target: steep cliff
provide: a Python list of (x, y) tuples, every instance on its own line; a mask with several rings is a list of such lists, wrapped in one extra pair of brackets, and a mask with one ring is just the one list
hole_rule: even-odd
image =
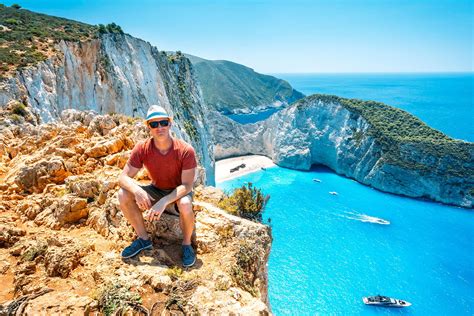
[[(19, 69), (13, 77), (3, 79), (0, 85), (0, 106), (4, 108), (13, 101), (23, 103), (36, 118), (35, 122), (49, 122), (57, 119), (64, 109), (92, 110), (98, 113), (120, 113), (134, 117), (144, 117), (149, 105), (158, 103), (174, 115), (173, 132), (193, 145), (198, 155), (202, 167), (201, 180), (209, 184), (214, 184), (214, 172), (213, 143), (206, 122), (207, 109), (200, 94), (189, 60), (181, 55), (169, 56), (144, 41), (125, 34), (101, 34), (99, 38), (82, 42), (68, 42), (60, 41), (56, 47), (57, 53), (48, 59), (35, 65)], [(13, 119), (22, 119), (14, 116), (3, 119), (4, 124), (9, 125)]]
[(202, 89), (204, 100), (211, 108), (225, 114), (236, 113), (251, 113), (260, 111), (269, 108), (275, 108), (284, 107), (304, 97), (302, 93), (292, 88), (288, 82), (268, 75), (264, 75), (256, 72), (252, 69), (242, 65), (233, 62), (222, 60), (217, 60), (213, 61), (186, 54), (193, 64), (199, 82)]
[(215, 134), (219, 136), (215, 148), (215, 159), (248, 154), (262, 154), (269, 157), (279, 166), (303, 170), (307, 170), (314, 164), (321, 164), (329, 167), (336, 172), (383, 191), (412, 197), (425, 198), (449, 204), (472, 208), (474, 203), (474, 144), (452, 139), (438, 131), (432, 129), (415, 117), (404, 111), (376, 102), (367, 102), (323, 95), (314, 95), (305, 98), (290, 107), (275, 114), (263, 122), (243, 126), (223, 116), (213, 115), (211, 125)]

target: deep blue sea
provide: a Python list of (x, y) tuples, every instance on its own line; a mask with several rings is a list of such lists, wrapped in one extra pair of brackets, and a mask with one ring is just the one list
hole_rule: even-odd
[[(318, 167), (308, 172), (303, 172), (276, 167), (217, 184), (226, 191), (250, 181), (271, 197), (264, 213), (264, 221), (271, 219), (273, 242), (269, 263), (269, 294), (272, 311), (277, 315), (474, 315), (474, 211), (383, 193), (336, 174), (324, 167)], [(296, 89), (308, 95), (315, 93), (333, 94), (345, 97), (379, 101), (407, 110), (435, 128), (455, 138), (474, 141), (474, 111), (473, 106), (474, 78), (472, 74), (445, 74), (423, 75), (419, 74), (361, 75), (275, 75), (288, 81)], [(403, 309), (387, 309), (363, 305), (362, 297), (377, 294), (386, 295), (409, 301), (414, 305)], [(237, 117), (246, 123), (264, 118), (269, 113), (260, 115)], [(388, 220), (391, 225), (382, 225), (370, 222), (374, 217)], [(334, 196), (328, 192), (338, 192)]]
[[(343, 97), (379, 101), (389, 105), (403, 109), (413, 114), (432, 127), (439, 130), (452, 137), (474, 142), (474, 73), (463, 73), (457, 74), (441, 73), (439, 74), (272, 74), (277, 77), (288, 81), (293, 87), (306, 95), (310, 95), (316, 93), (337, 95)], [(232, 116), (232, 118), (242, 123), (251, 123), (264, 119), (274, 112), (274, 109), (257, 114)]]

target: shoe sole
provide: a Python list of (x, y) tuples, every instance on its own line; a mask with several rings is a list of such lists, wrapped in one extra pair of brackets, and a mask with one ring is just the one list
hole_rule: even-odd
[(195, 257), (193, 262), (192, 263), (187, 265), (183, 264), (182, 263), (183, 267), (190, 267), (194, 265), (196, 261), (196, 257)]
[(140, 249), (134, 253), (128, 256), (123, 256), (122, 254), (122, 258), (127, 259), (135, 256), (139, 253), (144, 250), (148, 250), (154, 248), (152, 247), (154, 246), (150, 245), (145, 247), (141, 249)]

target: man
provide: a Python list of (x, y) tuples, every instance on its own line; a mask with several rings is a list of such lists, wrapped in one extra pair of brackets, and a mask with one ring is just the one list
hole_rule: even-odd
[[(138, 237), (132, 244), (125, 248), (122, 253), (122, 258), (129, 258), (135, 256), (143, 250), (152, 248), (152, 244), (145, 227), (142, 211), (146, 211), (145, 216), (148, 221), (159, 220), (167, 205), (174, 204), (175, 209), (179, 211), (180, 226), (183, 234), (182, 253), (183, 266), (188, 267), (194, 265), (196, 258), (194, 251), (191, 245), (191, 239), (194, 227), (194, 214), (192, 208), (192, 197), (191, 193), (195, 178), (197, 164), (194, 149), (187, 143), (171, 136), (170, 131), (172, 119), (161, 106), (153, 105), (148, 110), (146, 120), (151, 136), (148, 140), (137, 144), (132, 151), (131, 155), (119, 178), (120, 189), (118, 196), (121, 209), (125, 217), (134, 228)], [(140, 186), (132, 179), (144, 165), (152, 180), (152, 184), (145, 186)]]

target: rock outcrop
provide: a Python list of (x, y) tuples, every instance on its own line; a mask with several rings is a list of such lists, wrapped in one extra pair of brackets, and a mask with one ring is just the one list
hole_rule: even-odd
[[(57, 314), (129, 312), (159, 314), (269, 314), (267, 267), (271, 238), (269, 227), (230, 215), (214, 206), (222, 197), (222, 192), (210, 187), (196, 189), (194, 208), (196, 216), (196, 228), (194, 242), (199, 257), (194, 267), (186, 270), (181, 269), (181, 232), (178, 215), (166, 212), (158, 222), (146, 223), (155, 248), (132, 259), (123, 260), (120, 256), (121, 250), (130, 243), (135, 234), (118, 207), (118, 177), (135, 143), (147, 137), (147, 132), (142, 123), (121, 115), (99, 115), (67, 109), (63, 114), (61, 122), (39, 125), (13, 125), (0, 132), (0, 180), (0, 267), (2, 287), (0, 287), (0, 315), (20, 314), (24, 315)], [(142, 181), (149, 180), (145, 172), (137, 177)]]
[(279, 112), (262, 122), (243, 126), (217, 113), (212, 116), (211, 125), (216, 138), (215, 153), (216, 159), (249, 154), (259, 154), (267, 156), (280, 166), (302, 170), (309, 170), (312, 165), (319, 164), (327, 166), (336, 172), (383, 191), (418, 198), (427, 198), (439, 202), (471, 208), (474, 206), (474, 144), (452, 139), (438, 131), (432, 129), (413, 116), (403, 111), (379, 103), (344, 99), (333, 96), (313, 95), (299, 101), (290, 107)]
[[(28, 121), (35, 123), (58, 121), (63, 110), (70, 109), (95, 112), (99, 114), (120, 113), (132, 117), (144, 118), (150, 104), (159, 104), (174, 115), (174, 123), (172, 129), (175, 134), (193, 145), (198, 155), (202, 168), (200, 177), (202, 181), (212, 185), (214, 181), (213, 141), (211, 139), (207, 121), (207, 107), (203, 101), (189, 60), (181, 54), (168, 56), (165, 52), (161, 52), (147, 42), (124, 34), (103, 34), (97, 39), (77, 43), (61, 41), (56, 48), (57, 54), (43, 62), (17, 71), (15, 77), (3, 79), (0, 83), (0, 108), (5, 112), (0, 124), (6, 125)], [(83, 117), (84, 122), (92, 129), (101, 130), (103, 136), (116, 126), (111, 116), (107, 121), (102, 118)], [(88, 149), (90, 156), (109, 154), (121, 145), (117, 140), (109, 140), (97, 147)], [(77, 119), (74, 114), (66, 114), (73, 121)]]

